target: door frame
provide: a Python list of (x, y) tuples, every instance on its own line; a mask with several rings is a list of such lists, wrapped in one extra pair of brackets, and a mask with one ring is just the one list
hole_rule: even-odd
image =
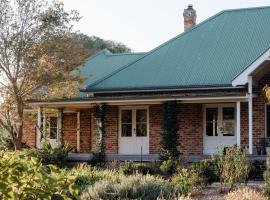
[[(148, 105), (144, 105), (142, 106), (119, 106), (118, 111), (119, 109), (118, 116), (118, 125), (119, 129), (118, 130), (118, 154), (120, 151), (120, 141), (122, 137), (121, 135), (122, 125), (121, 121), (122, 121), (121, 111), (124, 110), (132, 110), (132, 134), (131, 138), (135, 138), (133, 129), (136, 124), (136, 110), (139, 109), (146, 109), (147, 113), (147, 136), (143, 138), (147, 139), (148, 145), (148, 149), (147, 151), (149, 155), (150, 147), (150, 139), (149, 135), (150, 131), (149, 119), (149, 107)], [(134, 111), (135, 109), (135, 113)]]
[[(220, 140), (221, 134), (219, 129), (221, 124), (223, 120), (223, 113), (222, 108), (225, 107), (233, 107), (235, 112), (234, 113), (234, 117), (235, 125), (234, 130), (235, 128), (235, 132), (234, 136), (222, 136), (229, 139), (233, 137), (235, 137), (235, 143), (237, 139), (236, 137), (237, 131), (237, 118), (236, 103), (216, 103), (214, 104), (204, 104), (203, 107), (203, 152), (205, 155), (205, 150), (206, 140), (208, 137), (212, 138), (211, 137), (217, 138), (215, 139)], [(217, 130), (218, 136), (208, 136), (206, 134), (206, 109), (209, 108), (217, 108)]]

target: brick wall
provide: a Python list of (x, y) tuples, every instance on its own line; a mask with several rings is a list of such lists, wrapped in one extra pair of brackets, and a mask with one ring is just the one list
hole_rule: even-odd
[(118, 106), (106, 106), (106, 112), (105, 110), (106, 120), (106, 126), (105, 130), (106, 134), (105, 138), (106, 152), (108, 154), (117, 154), (118, 152)]
[(179, 149), (181, 153), (189, 155), (195, 155), (202, 154), (203, 152), (203, 124), (202, 105), (200, 104), (179, 104), (179, 112), (178, 116), (179, 126)]
[(23, 122), (23, 142), (25, 142), (28, 146), (32, 147), (36, 147), (36, 115), (28, 114), (28, 116), (25, 115), (25, 118)]
[(149, 106), (149, 150), (150, 154), (159, 154), (160, 148), (160, 137), (161, 125), (160, 127), (161, 119), (161, 106), (159, 105), (153, 105)]
[(77, 146), (77, 114), (75, 113), (64, 113), (63, 116), (63, 123), (62, 121), (63, 127), (63, 137), (64, 143), (65, 143), (71, 146), (76, 150)]
[[(80, 153), (89, 153), (91, 150), (91, 116), (92, 110), (88, 109), (81, 109), (80, 112)], [(77, 149), (77, 113), (64, 113), (63, 118), (63, 136), (64, 142)]]

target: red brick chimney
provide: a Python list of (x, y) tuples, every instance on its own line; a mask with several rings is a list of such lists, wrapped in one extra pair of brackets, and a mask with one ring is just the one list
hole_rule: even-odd
[(193, 5), (189, 4), (186, 10), (185, 8), (183, 13), (184, 21), (184, 31), (186, 31), (195, 26), (196, 24), (196, 20), (197, 14), (196, 16), (196, 11), (197, 10), (193, 9)]

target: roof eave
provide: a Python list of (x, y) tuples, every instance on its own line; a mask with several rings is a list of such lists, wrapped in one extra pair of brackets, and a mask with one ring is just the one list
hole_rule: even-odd
[(173, 91), (185, 91), (190, 90), (188, 91), (207, 90), (216, 90), (235, 89), (242, 89), (245, 87), (243, 86), (233, 86), (228, 84), (226, 85), (215, 85), (199, 86), (195, 86), (181, 87), (177, 86), (173, 87), (151, 87), (131, 88), (123, 88), (95, 89), (84, 89), (80, 90), (81, 92), (100, 93), (126, 93), (145, 92), (154, 92)]

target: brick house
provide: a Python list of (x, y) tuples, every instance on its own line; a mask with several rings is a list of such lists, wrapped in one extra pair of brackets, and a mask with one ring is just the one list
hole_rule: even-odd
[(251, 155), (261, 153), (262, 142), (270, 136), (270, 107), (263, 88), (270, 83), (270, 7), (236, 9), (223, 11), (196, 25), (196, 12), (191, 6), (184, 10), (184, 18), (185, 32), (146, 53), (111, 54), (108, 50), (104, 50), (86, 60), (85, 64), (78, 70), (84, 81), (79, 97), (67, 99), (53, 99), (49, 101), (32, 101), (28, 103), (37, 116), (34, 121), (25, 121), (23, 125), (24, 129), (24, 139), (30, 146), (37, 147), (42, 145), (41, 128), (54, 146), (58, 146), (62, 141), (75, 147), (78, 155), (87, 156), (94, 146), (97, 134), (97, 120), (95, 114), (96, 106), (105, 105), (106, 124), (105, 129), (105, 142), (107, 159), (139, 159), (141, 155), (146, 160), (157, 158), (160, 148), (161, 116), (161, 108), (163, 103), (169, 101), (178, 101), (178, 107), (179, 135), (178, 148), (180, 152), (191, 157), (216, 154), (219, 146), (243, 145)]

